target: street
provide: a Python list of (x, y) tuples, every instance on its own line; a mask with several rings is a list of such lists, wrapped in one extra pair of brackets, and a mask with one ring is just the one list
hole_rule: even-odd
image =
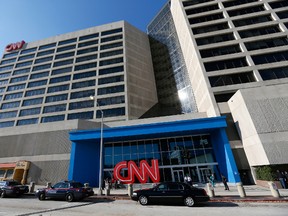
[(211, 202), (193, 207), (190, 208), (185, 206), (176, 206), (154, 205), (142, 206), (136, 202), (128, 200), (120, 200), (112, 201), (110, 200), (88, 199), (81, 202), (75, 202), (69, 203), (65, 201), (56, 201), (52, 200), (40, 201), (32, 196), (26, 196), (22, 198), (10, 198), (0, 199), (0, 216), (82, 216), (86, 215), (137, 216), (149, 216), (153, 215), (162, 216), (174, 216), (179, 215), (183, 216), (187, 215), (191, 216), (193, 212), (193, 216), (202, 215), (208, 215), (219, 216), (237, 214), (237, 216), (281, 216), (287, 216), (288, 207), (288, 203), (280, 203), (276, 202), (272, 203), (261, 203), (257, 202), (251, 203), (243, 202), (239, 203), (221, 202)]

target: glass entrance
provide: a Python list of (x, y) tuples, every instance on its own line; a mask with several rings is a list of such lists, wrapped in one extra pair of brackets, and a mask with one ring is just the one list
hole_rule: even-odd
[(208, 180), (212, 173), (212, 170), (209, 168), (199, 168), (201, 177), (201, 182), (204, 183), (208, 182)]
[(184, 173), (182, 169), (180, 170), (173, 170), (173, 175), (172, 178), (173, 176), (173, 181), (176, 182), (184, 182)]

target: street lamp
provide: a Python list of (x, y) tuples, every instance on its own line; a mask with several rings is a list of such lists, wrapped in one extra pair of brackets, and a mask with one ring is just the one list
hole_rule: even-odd
[(99, 166), (99, 186), (98, 195), (101, 195), (102, 193), (102, 170), (103, 164), (102, 166), (103, 158), (103, 114), (104, 116), (103, 111), (100, 107), (96, 99), (96, 97), (91, 95), (90, 98), (90, 99), (95, 101), (95, 106), (93, 107), (98, 107), (98, 108), (101, 113), (101, 121), (100, 144), (100, 155), (99, 159), (100, 157)]

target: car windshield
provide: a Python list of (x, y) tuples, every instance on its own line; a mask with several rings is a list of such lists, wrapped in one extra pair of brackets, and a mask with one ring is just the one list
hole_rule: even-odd
[(11, 186), (20, 185), (20, 183), (13, 181), (7, 183), (9, 184), (7, 185)]

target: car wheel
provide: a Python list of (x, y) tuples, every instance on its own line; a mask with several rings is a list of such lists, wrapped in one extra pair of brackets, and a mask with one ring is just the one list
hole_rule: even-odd
[(189, 196), (190, 197), (186, 197), (184, 200), (184, 204), (189, 207), (195, 206), (194, 205), (195, 203), (193, 198)]
[(147, 205), (148, 203), (148, 198), (145, 196), (141, 195), (139, 198), (139, 203), (142, 205)]
[(65, 198), (66, 198), (66, 201), (71, 202), (75, 199), (74, 198), (73, 194), (69, 193), (68, 193)]
[(39, 194), (39, 195), (38, 199), (42, 201), (45, 200), (46, 197), (44, 193), (43, 193)]
[(1, 198), (5, 198), (6, 196), (6, 191), (2, 191), (1, 196)]

